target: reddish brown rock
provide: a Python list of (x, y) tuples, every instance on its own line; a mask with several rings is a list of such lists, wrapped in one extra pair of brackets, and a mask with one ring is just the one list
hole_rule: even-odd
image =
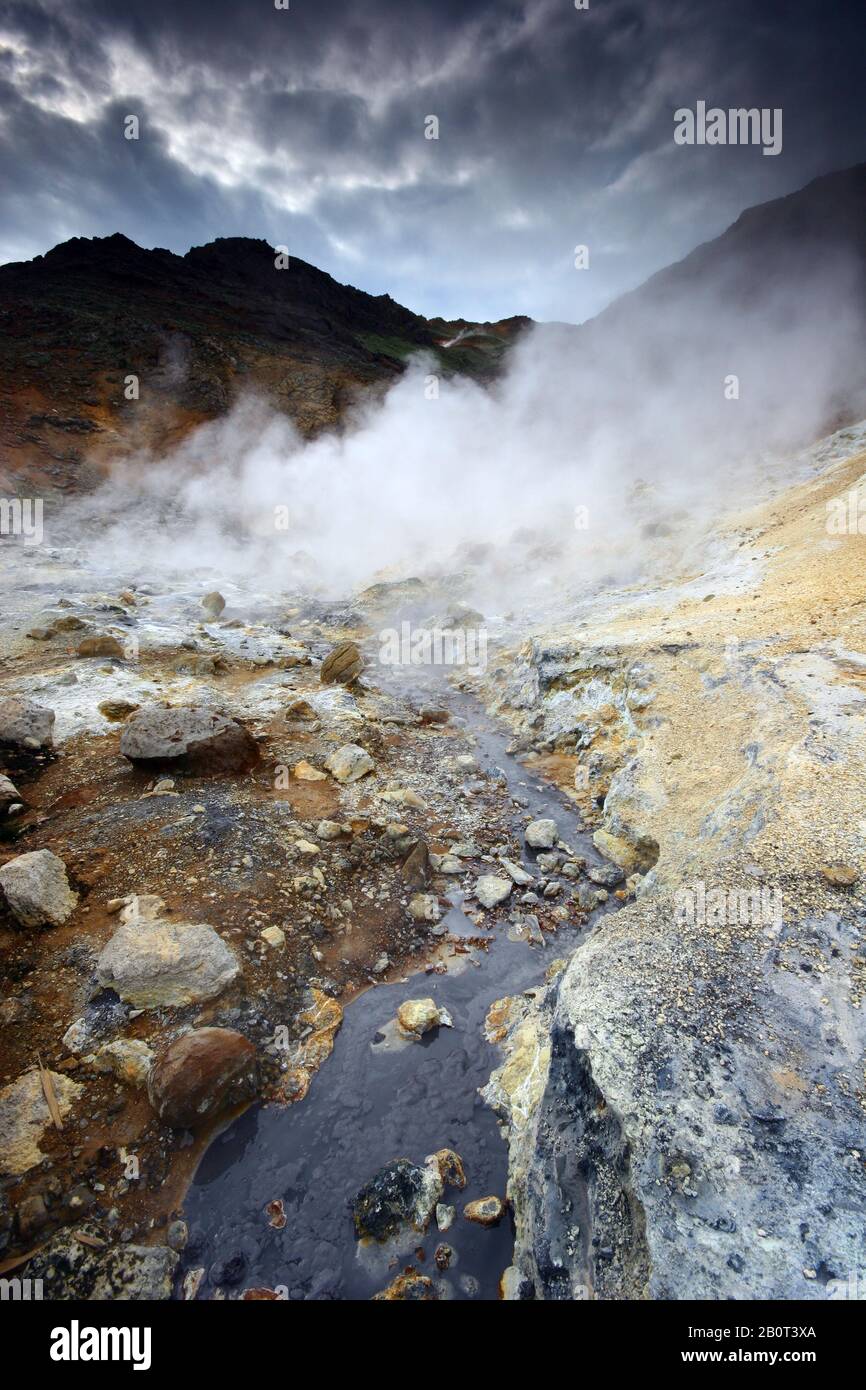
[(148, 1093), (151, 1104), (161, 1119), (174, 1128), (194, 1128), (208, 1121), (220, 1111), (252, 1097), (257, 1090), (257, 1060), (255, 1047), (249, 1040), (233, 1030), (217, 1028), (202, 1028), (181, 1036), (163, 1051), (152, 1066), (148, 1079)]

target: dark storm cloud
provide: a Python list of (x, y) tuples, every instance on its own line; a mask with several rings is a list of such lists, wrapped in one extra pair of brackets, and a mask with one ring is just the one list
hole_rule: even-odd
[[(492, 317), (519, 311), (547, 318), (579, 319), (730, 223), (744, 206), (795, 188), (816, 174), (866, 157), (859, 93), (857, 8), (806, 3), (591, 0), (583, 12), (570, 0), (529, 0), (524, 6), (491, 0), (292, 0), (289, 11), (277, 11), (272, 0), (82, 0), (66, 7), (31, 0), (0, 6), (0, 258), (27, 258), (71, 235), (101, 235), (119, 229), (141, 243), (179, 250), (221, 234), (261, 235), (343, 278), (427, 312)], [(756, 148), (682, 148), (673, 144), (673, 111), (702, 99), (711, 104), (784, 108), (782, 155), (768, 159)], [(140, 116), (141, 140), (123, 139), (123, 117)], [(574, 246), (590, 247), (590, 271), (573, 269)], [(440, 140), (424, 140), (424, 118), (440, 118)]]

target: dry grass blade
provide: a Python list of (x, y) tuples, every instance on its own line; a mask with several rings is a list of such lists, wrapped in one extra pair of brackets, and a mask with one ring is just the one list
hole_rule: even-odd
[(74, 1239), (84, 1246), (96, 1249), (101, 1249), (105, 1248), (105, 1241), (83, 1234), (79, 1232), (74, 1232)]
[(43, 1066), (41, 1059), (37, 1054), (39, 1070), (43, 1093), (55, 1128), (59, 1131), (64, 1130), (60, 1111), (50, 1074)]
[(26, 1252), (12, 1257), (0, 1263), (0, 1276), (4, 1275), (14, 1269), (26, 1263), (36, 1254), (43, 1249), (48, 1242), (44, 1241)]

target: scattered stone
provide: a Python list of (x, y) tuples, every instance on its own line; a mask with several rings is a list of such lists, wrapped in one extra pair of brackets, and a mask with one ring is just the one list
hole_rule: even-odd
[(39, 641), (46, 641), (51, 639), (55, 634), (50, 627), (34, 627), (27, 631), (26, 635), (28, 639)]
[(98, 707), (100, 713), (111, 722), (121, 722), (125, 720), (140, 707), (137, 703), (120, 699), (103, 701)]
[[(44, 1156), (39, 1147), (39, 1140), (53, 1122), (45, 1096), (38, 1068), (32, 1068), (0, 1090), (0, 1176), (19, 1176), (42, 1161)], [(83, 1088), (62, 1074), (54, 1071), (48, 1071), (61, 1119), (65, 1119)]]
[(29, 699), (14, 697), (0, 701), (0, 745), (6, 745), (14, 748), (36, 750), (51, 747), (53, 739), (54, 712), (38, 705)]
[(416, 1040), (429, 1031), (440, 1026), (453, 1026), (450, 1016), (445, 1010), (440, 1010), (432, 998), (405, 1001), (398, 1007), (397, 1016), (399, 1028), (404, 1035)]
[(339, 783), (353, 783), (374, 770), (375, 764), (367, 752), (356, 744), (346, 744), (334, 751), (325, 761), (325, 767)]
[(320, 670), (320, 679), (323, 684), (337, 683), (349, 686), (359, 677), (364, 668), (364, 659), (357, 645), (350, 641), (345, 641), (332, 648), (323, 661)]
[(430, 872), (430, 857), (427, 845), (423, 840), (419, 840), (411, 850), (401, 866), (401, 876), (411, 887), (422, 888), (429, 878)]
[(279, 927), (274, 924), (263, 929), (260, 934), (267, 944), (274, 948), (281, 948), (285, 943), (286, 938), (284, 931)]
[(419, 716), (420, 720), (423, 725), (437, 724), (444, 724), (449, 722), (450, 718), (449, 710), (431, 707), (422, 707), (419, 711)]
[(408, 907), (409, 912), (413, 919), (420, 922), (437, 923), (440, 919), (441, 913), (438, 899), (435, 894), (425, 893), (415, 893), (410, 899)]
[(405, 1272), (397, 1276), (387, 1288), (374, 1295), (371, 1301), (436, 1301), (440, 1298), (429, 1276), (419, 1274), (410, 1266)]
[(318, 718), (317, 713), (313, 706), (306, 699), (296, 699), (289, 704), (286, 711), (287, 716), (292, 720), (301, 721), (313, 721)]
[(851, 887), (858, 881), (859, 871), (852, 867), (844, 865), (826, 865), (821, 867), (820, 871), (824, 878), (833, 887)]
[(552, 849), (558, 840), (558, 831), (556, 822), (552, 819), (545, 818), (530, 822), (527, 826), (525, 832), (526, 843), (530, 848), (543, 850)]
[(41, 1194), (37, 1193), (24, 1198), (17, 1207), (16, 1216), (19, 1239), (26, 1245), (30, 1243), (48, 1223), (48, 1212), (44, 1198)]
[(115, 990), (121, 999), (141, 1009), (183, 1005), (215, 998), (237, 977), (239, 966), (235, 956), (215, 930), (208, 925), (136, 919), (122, 924), (104, 948), (97, 962), (97, 977), (102, 985)]
[(181, 1035), (162, 1052), (151, 1067), (147, 1086), (150, 1102), (161, 1120), (173, 1128), (194, 1129), (224, 1109), (252, 1097), (257, 1090), (258, 1074), (256, 1050), (253, 1044), (240, 1033), (227, 1029), (206, 1027)]
[(406, 1229), (422, 1232), (426, 1230), (443, 1190), (441, 1178), (432, 1166), (420, 1166), (405, 1158), (398, 1158), (384, 1167), (360, 1190), (353, 1203), (356, 1237), (381, 1242), (406, 1233)]
[(462, 1159), (454, 1150), (446, 1148), (440, 1150), (426, 1158), (425, 1162), (435, 1167), (445, 1187), (451, 1186), (462, 1190), (466, 1185), (467, 1179)]
[(349, 833), (349, 828), (339, 823), (328, 820), (322, 820), (317, 824), (316, 833), (318, 838), (327, 842), (336, 840), (344, 836)]
[(119, 659), (124, 659), (124, 649), (117, 639), (108, 634), (99, 634), (82, 639), (77, 649), (78, 657), (89, 658), (105, 657)]
[(436, 1248), (434, 1254), (434, 1261), (438, 1270), (442, 1273), (449, 1268), (453, 1257), (453, 1251), (451, 1247), (445, 1243), (441, 1243)]
[(65, 1049), (72, 1054), (78, 1054), (86, 1051), (89, 1045), (89, 1031), (85, 1017), (79, 1017), (69, 1026), (63, 1036), (62, 1043)]
[(213, 620), (219, 618), (226, 606), (226, 601), (219, 591), (212, 591), (204, 595), (201, 601), (201, 606), (204, 610), (206, 615)]
[(276, 1198), (267, 1204), (266, 1211), (268, 1218), (268, 1224), (273, 1228), (279, 1230), (284, 1229), (287, 1223), (287, 1217), (282, 1199)]
[(21, 925), (31, 928), (61, 925), (70, 917), (78, 902), (78, 895), (70, 888), (65, 863), (46, 848), (18, 856), (0, 868), (0, 885), (12, 914)]
[(505, 901), (512, 891), (512, 883), (507, 879), (492, 875), (483, 875), (475, 882), (474, 895), (484, 908), (490, 909)]
[(14, 784), (7, 776), (0, 774), (0, 813), (4, 814), (8, 814), (11, 807), (22, 804), (22, 799), (20, 794)]
[(258, 744), (249, 731), (232, 718), (204, 707), (173, 707), (166, 705), (151, 705), (137, 711), (127, 720), (121, 737), (120, 752), (132, 762), (152, 767), (167, 766), (202, 775), (217, 773), (233, 773), (245, 771), (256, 764), (260, 757)]
[(519, 886), (529, 886), (534, 883), (534, 879), (532, 875), (521, 866), (508, 859), (502, 858), (500, 862), (515, 884)]
[(142, 1086), (146, 1084), (154, 1056), (153, 1052), (146, 1042), (136, 1039), (122, 1039), (106, 1043), (99, 1047), (95, 1055), (94, 1064), (96, 1071), (112, 1073), (121, 1081), (131, 1086)]
[(598, 865), (590, 865), (587, 869), (587, 877), (594, 883), (605, 888), (612, 888), (625, 881), (626, 875), (625, 870), (618, 865), (609, 863)]
[(488, 1196), (467, 1203), (464, 1208), (464, 1216), (467, 1220), (486, 1227), (492, 1227), (499, 1224), (506, 1212), (506, 1203), (497, 1196)]
[(327, 780), (327, 774), (319, 769), (315, 767), (305, 760), (301, 760), (292, 768), (292, 774), (296, 779), (306, 781), (318, 781)]
[(441, 1203), (437, 1203), (435, 1210), (436, 1223), (439, 1231), (443, 1233), (450, 1229), (456, 1217), (456, 1209), (454, 1206)]
[(188, 1242), (188, 1228), (185, 1221), (179, 1219), (170, 1223), (166, 1232), (166, 1244), (173, 1251), (180, 1253), (185, 1249)]

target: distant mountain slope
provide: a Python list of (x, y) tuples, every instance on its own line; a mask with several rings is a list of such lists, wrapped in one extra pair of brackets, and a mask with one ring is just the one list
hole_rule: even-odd
[[(290, 417), (305, 437), (339, 425), (354, 400), (395, 380), (411, 352), (427, 348), (444, 370), (492, 381), (529, 320), (519, 317), (491, 324), (425, 319), (391, 300), (339, 284), (326, 273), (294, 257), (283, 271), (274, 268), (274, 249), (262, 241), (226, 237), (178, 256), (163, 249), (143, 250), (120, 234), (100, 239), (73, 239), (31, 262), (0, 266), (0, 478), (22, 476), (64, 490), (88, 486), (111, 461), (142, 447), (162, 451), (199, 423), (222, 416), (243, 388), (254, 388)], [(825, 374), (818, 396), (829, 405), (820, 432), (866, 411), (866, 164), (818, 179), (792, 195), (749, 209), (722, 235), (660, 272), (583, 326), (551, 325), (545, 331), (561, 336), (563, 352), (554, 356), (568, 398), (574, 373), (593, 370), (592, 409), (613, 419), (634, 395), (675, 387), (674, 409), (687, 400), (698, 420), (706, 392), (708, 428), (718, 428), (713, 414), (722, 377), (733, 372), (743, 380), (741, 422), (793, 413), (805, 374)], [(140, 380), (140, 400), (126, 401), (123, 382), (133, 373)]]
[[(495, 374), (508, 344), (528, 319), (480, 326), (483, 334), (442, 349), (468, 325), (425, 320), (390, 299), (338, 284), (332, 277), (297, 258), (276, 270), (274, 249), (264, 242), (242, 238), (223, 238), (179, 256), (162, 249), (144, 250), (120, 234), (104, 238), (74, 239), (29, 262), (0, 266), (0, 468), (5, 472), (44, 475), (44, 481), (65, 488), (88, 483), (101, 463), (141, 446), (162, 449), (197, 423), (223, 415), (242, 387), (256, 388), (292, 418), (305, 436), (337, 424), (359, 391), (386, 385), (401, 373), (406, 357), (423, 348), (435, 353), (444, 372), (460, 371), (484, 380)], [(140, 399), (127, 401), (123, 384), (130, 374), (140, 378)]]

